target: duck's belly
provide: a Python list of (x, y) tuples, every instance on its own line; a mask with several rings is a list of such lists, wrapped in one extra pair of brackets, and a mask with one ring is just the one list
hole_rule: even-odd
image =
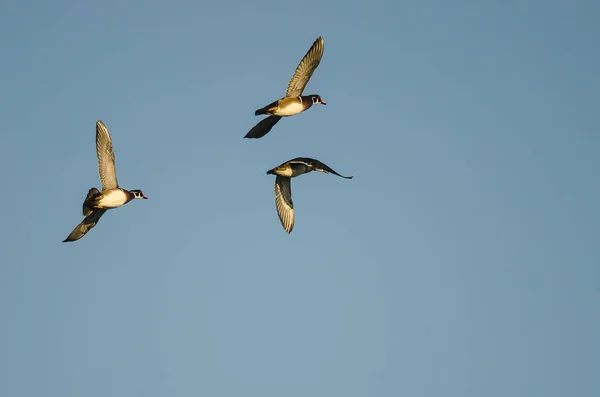
[(289, 98), (292, 100), (283, 100), (280, 104), (279, 108), (274, 115), (283, 116), (292, 116), (300, 113), (305, 110), (301, 102), (296, 98)]
[(96, 208), (106, 209), (115, 208), (124, 205), (127, 201), (128, 197), (123, 191), (119, 189), (115, 189), (104, 194), (100, 197), (96, 204)]

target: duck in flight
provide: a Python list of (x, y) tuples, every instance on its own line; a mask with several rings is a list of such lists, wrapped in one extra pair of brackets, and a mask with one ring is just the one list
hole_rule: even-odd
[(119, 207), (134, 199), (148, 199), (141, 190), (127, 190), (119, 187), (116, 175), (115, 161), (111, 138), (105, 125), (99, 119), (96, 123), (96, 152), (98, 160), (98, 168), (102, 189), (101, 193), (96, 187), (90, 189), (83, 203), (83, 221), (75, 227), (68, 237), (62, 242), (72, 242), (80, 239), (97, 224), (99, 220), (107, 210)]
[(318, 37), (300, 62), (288, 85), (287, 91), (285, 97), (275, 101), (264, 107), (255, 111), (255, 115), (266, 114), (270, 116), (262, 120), (245, 135), (245, 138), (260, 138), (267, 134), (282, 117), (292, 116), (300, 113), (308, 109), (315, 104), (327, 105), (319, 94), (306, 95), (302, 95), (305, 87), (321, 60), (324, 50), (324, 41), (322, 37)]
[(291, 193), (291, 179), (300, 175), (314, 171), (333, 174), (346, 179), (352, 179), (354, 176), (345, 176), (341, 175), (320, 161), (310, 158), (299, 157), (283, 163), (279, 166), (267, 171), (267, 174), (275, 174), (276, 178), (274, 187), (276, 208), (282, 225), (284, 229), (287, 233), (291, 233), (294, 226), (294, 220), (295, 220), (293, 203)]

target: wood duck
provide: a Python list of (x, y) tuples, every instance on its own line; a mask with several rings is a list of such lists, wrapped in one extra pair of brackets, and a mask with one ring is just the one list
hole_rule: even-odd
[(302, 95), (303, 91), (305, 87), (321, 60), (324, 50), (324, 41), (322, 37), (318, 37), (299, 64), (289, 83), (285, 97), (275, 101), (264, 107), (255, 111), (255, 115), (269, 114), (269, 116), (261, 121), (246, 134), (245, 138), (260, 138), (267, 134), (272, 128), (281, 118), (296, 115), (308, 109), (315, 104), (327, 105), (319, 94), (306, 95)]
[(102, 189), (101, 193), (96, 187), (90, 189), (83, 203), (83, 216), (85, 217), (81, 223), (75, 227), (68, 237), (62, 242), (69, 242), (79, 240), (90, 230), (97, 224), (99, 220), (107, 210), (122, 206), (134, 199), (148, 199), (141, 190), (127, 190), (119, 187), (116, 175), (115, 161), (111, 138), (105, 125), (99, 119), (96, 123), (96, 152), (98, 160), (98, 168)]
[(299, 157), (283, 163), (279, 166), (267, 171), (267, 174), (275, 174), (276, 178), (274, 187), (276, 208), (282, 225), (284, 229), (287, 233), (291, 233), (294, 226), (294, 210), (291, 192), (291, 179), (300, 175), (314, 171), (333, 174), (346, 179), (352, 179), (353, 175), (348, 177), (341, 175), (320, 161), (310, 158)]

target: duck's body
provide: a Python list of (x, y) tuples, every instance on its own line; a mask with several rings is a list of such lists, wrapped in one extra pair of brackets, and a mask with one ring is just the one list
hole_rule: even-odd
[(103, 191), (100, 193), (90, 202), (92, 208), (107, 209), (111, 209), (119, 207), (123, 205), (136, 198), (134, 192), (119, 188)]
[(94, 209), (103, 209), (105, 210), (117, 208), (126, 204), (134, 199), (147, 198), (140, 190), (129, 190), (118, 188), (100, 191), (96, 188), (91, 188), (88, 193), (83, 205), (83, 215), (88, 216), (90, 211)]
[(310, 108), (314, 104), (318, 103), (321, 104), (325, 104), (319, 95), (309, 95), (307, 96), (289, 97), (285, 97), (273, 102), (270, 104), (262, 108), (255, 111), (255, 115), (259, 115), (266, 114), (276, 116), (289, 117), (300, 113)]
[(276, 207), (282, 226), (287, 233), (291, 233), (293, 229), (295, 221), (295, 215), (291, 192), (291, 178), (299, 176), (314, 171), (333, 174), (346, 179), (352, 179), (353, 175), (348, 177), (341, 175), (320, 161), (311, 158), (299, 157), (282, 164), (266, 172), (277, 176), (274, 187), (276, 202)]
[(285, 97), (282, 98), (262, 108), (255, 111), (255, 115), (267, 114), (271, 116), (262, 120), (246, 134), (245, 138), (260, 138), (268, 133), (277, 122), (283, 117), (287, 117), (296, 115), (308, 109), (314, 104), (326, 104), (318, 94), (310, 95), (302, 95), (304, 89), (310, 78), (319, 64), (322, 58), (324, 50), (324, 41), (322, 37), (318, 37), (301, 61), (296, 70), (289, 83)]
[(124, 205), (134, 199), (148, 199), (141, 190), (128, 190), (120, 188), (117, 180), (112, 142), (108, 131), (102, 122), (98, 120), (96, 124), (96, 149), (98, 160), (98, 169), (100, 178), (102, 185), (102, 192), (95, 187), (90, 189), (83, 204), (83, 211), (84, 220), (78, 225), (74, 229), (68, 237), (62, 242), (67, 242), (79, 240), (90, 230), (95, 226), (106, 210), (117, 208)]
[(351, 179), (354, 177), (352, 176), (347, 177), (340, 174), (325, 164), (315, 159), (304, 157), (299, 157), (288, 161), (268, 171), (267, 174), (273, 174), (286, 177), (295, 177), (312, 171), (316, 171), (326, 173), (330, 173), (346, 179)]

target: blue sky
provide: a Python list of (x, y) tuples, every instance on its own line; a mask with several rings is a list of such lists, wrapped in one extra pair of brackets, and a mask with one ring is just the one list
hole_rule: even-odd
[[(4, 396), (316, 396), (599, 396), (600, 343), (599, 150), (598, 120), (600, 7), (595, 1), (510, 1), (491, 3), (475, 1), (304, 2), (149, 2), (14, 2), (0, 6), (0, 111), (2, 138), (0, 161), (5, 183), (0, 199), (0, 318), (0, 394)], [(76, 244), (61, 242), (81, 219), (81, 204), (89, 187), (99, 186), (94, 141), (96, 119), (102, 119), (112, 134), (120, 186), (144, 191), (149, 198), (108, 212), (91, 232)], [(242, 138), (259, 119), (253, 111), (282, 96), (298, 62), (319, 34), (325, 38), (325, 55), (305, 92), (320, 94), (328, 104), (282, 121), (262, 140)], [(313, 172), (293, 180), (296, 226), (290, 236), (283, 231), (275, 210), (272, 178), (265, 171), (299, 155), (316, 158), (353, 180)]]

